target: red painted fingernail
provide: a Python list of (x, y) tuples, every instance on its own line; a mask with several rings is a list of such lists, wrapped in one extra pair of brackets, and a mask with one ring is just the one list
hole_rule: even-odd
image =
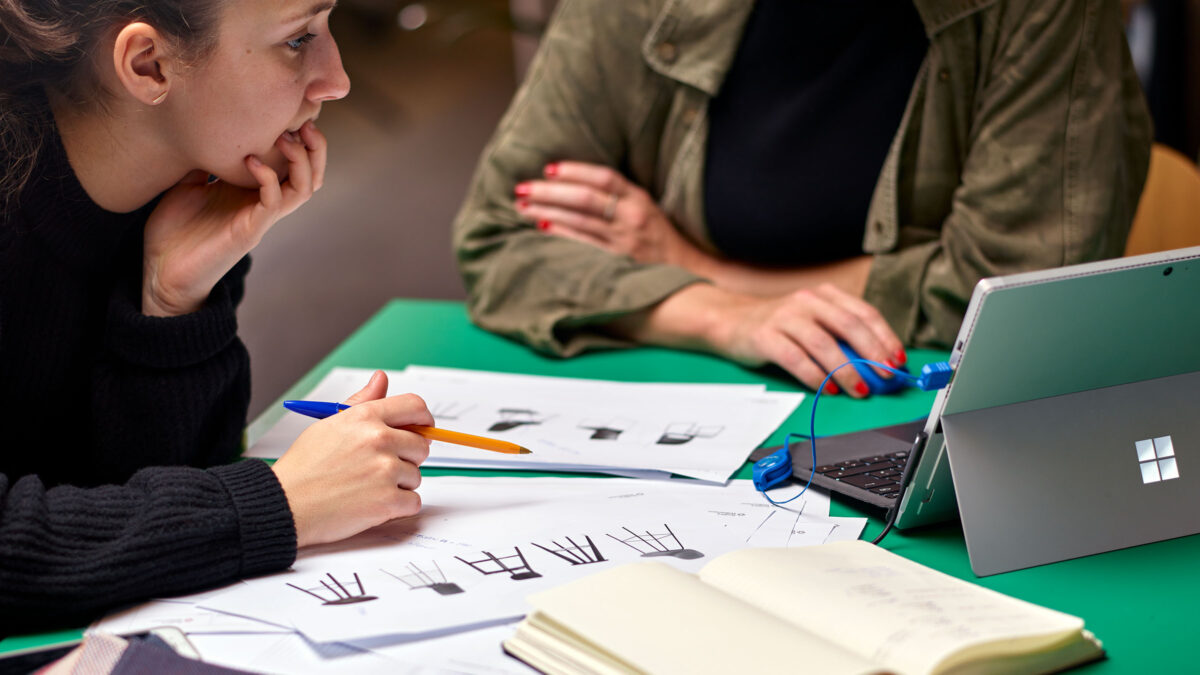
[(895, 363), (902, 365), (906, 364), (907, 359), (906, 352), (902, 349), (898, 349), (895, 354)]
[(834, 395), (839, 394), (840, 390), (834, 381), (829, 381), (826, 385), (824, 389), (824, 393)]
[(542, 220), (537, 223), (537, 227), (541, 230), (545, 231), (549, 229), (551, 225), (550, 221)]
[(525, 199), (519, 199), (515, 201), (515, 205), (518, 210), (523, 210), (529, 207), (529, 201)]
[(527, 183), (518, 183), (514, 188), (514, 194), (518, 196), (527, 196), (531, 195), (532, 190), (532, 186)]
[(556, 163), (549, 163), (544, 168), (544, 172), (545, 176), (550, 177), (554, 177), (558, 175), (559, 169), (559, 165)]
[(892, 359), (886, 359), (883, 363), (890, 368), (891, 368), (895, 369), (899, 367), (894, 363)]
[(855, 386), (855, 391), (861, 396), (866, 396), (870, 393), (869, 388), (866, 383), (859, 381)]

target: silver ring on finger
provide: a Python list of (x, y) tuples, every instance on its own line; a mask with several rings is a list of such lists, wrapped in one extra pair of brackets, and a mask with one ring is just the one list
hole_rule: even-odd
[(602, 215), (604, 220), (611, 222), (614, 218), (619, 197), (614, 194), (610, 194)]

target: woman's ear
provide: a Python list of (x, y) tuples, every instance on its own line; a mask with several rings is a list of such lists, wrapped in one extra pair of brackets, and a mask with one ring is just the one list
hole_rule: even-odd
[(169, 69), (165, 67), (168, 56), (167, 43), (159, 32), (151, 26), (142, 22), (134, 22), (123, 27), (117, 34), (113, 48), (113, 63), (118, 81), (129, 94), (146, 105), (156, 105), (164, 101), (170, 89)]

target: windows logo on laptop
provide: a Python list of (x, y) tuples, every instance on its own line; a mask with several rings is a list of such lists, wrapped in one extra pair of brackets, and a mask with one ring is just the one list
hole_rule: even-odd
[(1171, 435), (1149, 439), (1140, 440), (1135, 443), (1143, 483), (1148, 484), (1178, 478), (1179, 474)]

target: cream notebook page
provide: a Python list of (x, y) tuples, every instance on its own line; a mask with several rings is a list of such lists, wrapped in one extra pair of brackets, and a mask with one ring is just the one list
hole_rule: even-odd
[[(576, 583), (530, 598), (537, 611), (551, 617), (582, 643), (581, 652), (608, 652), (640, 670), (657, 674), (734, 673), (769, 673), (794, 672), (797, 668), (820, 673), (872, 673), (885, 672), (876, 665), (759, 610), (700, 581), (697, 577), (660, 563), (639, 563), (615, 569), (589, 579), (589, 583)], [(586, 654), (575, 654), (575, 662), (588, 661)]]
[[(705, 565), (698, 576), (705, 582), (855, 652), (862, 657), (909, 673), (928, 672), (992, 653), (986, 644), (1002, 642), (1007, 650), (1033, 652), (1071, 638), (1081, 631), (1084, 623), (1078, 618), (1028, 603), (932, 570), (861, 541), (853, 541), (800, 549), (747, 549), (726, 554)], [(942, 661), (959, 650), (965, 650), (947, 663)]]

